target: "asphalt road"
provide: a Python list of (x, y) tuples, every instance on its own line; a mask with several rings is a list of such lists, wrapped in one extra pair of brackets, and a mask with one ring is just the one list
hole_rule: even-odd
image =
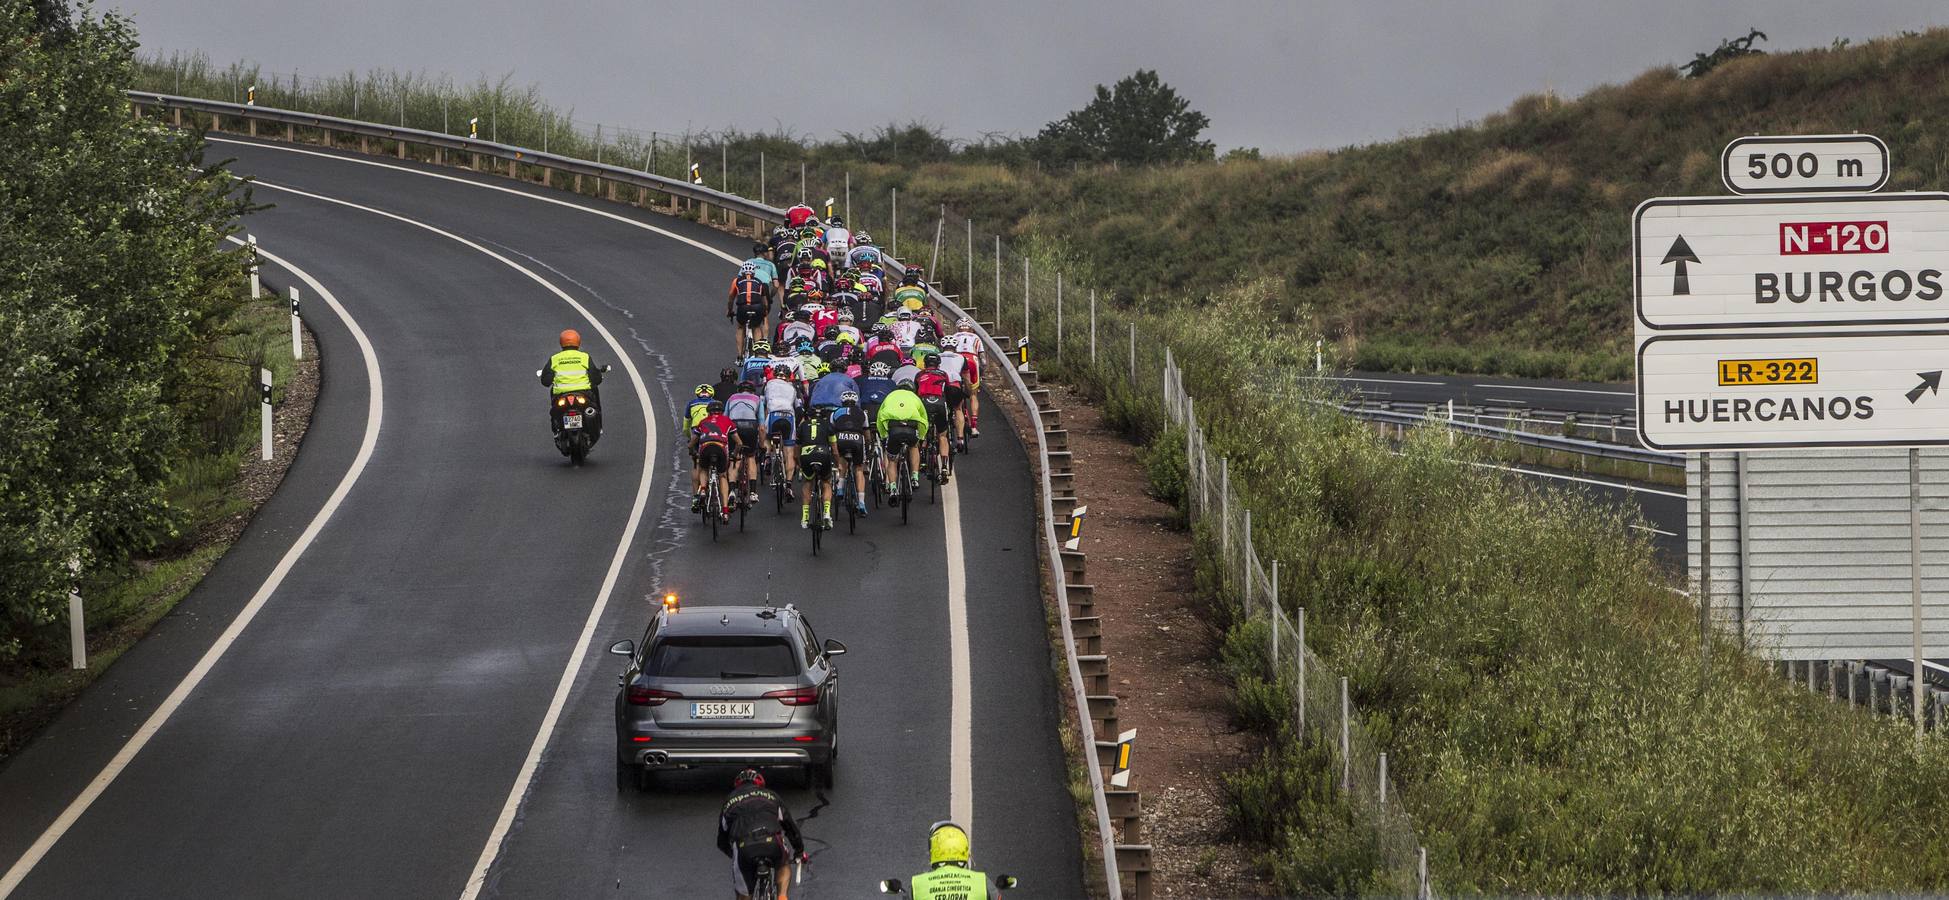
[[(749, 242), (616, 204), (572, 200), (610, 215), (538, 200), (566, 195), (429, 167), (227, 142), (215, 150), (264, 182), (248, 230), (332, 291), (371, 342), (383, 380), (381, 424), (367, 465), (273, 592), (250, 604), (357, 458), (373, 401), (357, 340), (315, 297), (305, 313), (324, 351), (324, 383), (311, 431), (285, 483), (206, 581), (0, 773), (0, 866), (42, 850), (15, 897), (458, 896), (466, 889), (569, 668), (561, 705), (485, 878), (484, 896), (722, 896), (729, 876), (713, 836), (729, 773), (682, 774), (650, 794), (618, 793), (613, 775), (612, 704), (622, 660), (602, 652), (612, 640), (639, 637), (657, 595), (674, 589), (692, 610), (714, 603), (797, 602), (821, 636), (846, 641), (839, 784), (818, 795), (790, 775), (780, 779), (815, 853), (802, 896), (854, 896), (925, 867), (925, 827), (949, 815), (954, 767), (970, 773), (976, 865), (1022, 876), (1027, 897), (1080, 894), (1081, 855), (1057, 732), (1058, 704), (1037, 583), (1032, 492), (1024, 450), (1006, 427), (991, 427), (957, 473), (963, 553), (946, 548), (941, 507), (918, 506), (911, 526), (875, 516), (855, 535), (833, 533), (816, 561), (796, 524), (755, 513), (751, 532), (711, 540), (689, 513), (673, 399), (724, 365), (722, 291), (732, 268), (704, 247), (741, 255)], [(621, 363), (568, 301), (587, 307), (642, 373), (648, 415), (620, 363), (603, 388), (608, 431), (585, 468), (569, 468), (550, 443), (537, 369), (561, 327), (578, 327), (597, 362)], [(958, 563), (967, 571), (973, 727), (969, 759), (950, 754), (947, 568)], [(256, 615), (132, 757), (124, 747), (243, 610)], [(641, 524), (629, 537), (650, 439), (655, 447)]]
[(1478, 376), (1351, 372), (1325, 379), (1365, 399), (1415, 403), (1442, 403), (1452, 400), (1458, 405), (1514, 406), (1589, 414), (1626, 415), (1635, 412), (1636, 398), (1630, 385), (1553, 380), (1516, 381)]

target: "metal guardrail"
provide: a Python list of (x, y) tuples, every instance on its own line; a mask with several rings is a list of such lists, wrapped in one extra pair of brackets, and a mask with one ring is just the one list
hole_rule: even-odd
[(461, 136), (296, 111), (142, 91), (126, 91), (126, 95), (139, 112), (144, 106), (214, 116), (219, 127), (223, 118), (348, 134), (364, 138), (397, 141), (498, 160), (513, 166), (524, 165), (602, 179), (654, 191), (713, 207), (768, 224), (782, 222), (785, 210), (700, 185), (637, 170)]
[[(519, 164), (605, 179), (677, 197), (754, 219), (754, 232), (784, 220), (784, 210), (687, 182), (640, 171), (447, 134), (280, 109), (131, 90), (126, 93), (139, 116), (144, 106), (177, 111), (199, 114), (240, 119), (286, 126), (288, 139), (298, 127), (427, 146), (506, 161), (511, 174)], [(1088, 770), (1107, 895), (1112, 898), (1124, 897), (1119, 869), (1120, 849), (1112, 826), (1105, 785), (1092, 737), (1093, 731), (1069, 605), (1068, 582), (1062, 564), (1062, 546), (1057, 534), (1050, 460), (1041, 413), (1025, 379), (1008, 361), (1009, 351), (979, 324), (976, 329), (1021, 402), (1034, 427), (1040, 471), (1039, 489), (1043, 527), (1043, 542), (1060, 619), (1060, 629), (1081, 748), (1089, 760)], [(935, 303), (957, 317), (972, 317), (931, 285), (928, 290)], [(882, 255), (898, 273), (906, 267), (889, 255)]]
[(1456, 420), (1451, 420), (1428, 411), (1421, 414), (1366, 408), (1352, 404), (1329, 404), (1343, 412), (1366, 420), (1408, 427), (1431, 423), (1440, 425), (1458, 433), (1493, 440), (1504, 441), (1540, 448), (1628, 462), (1673, 466), (1684, 466), (1685, 455), (1623, 445), (1529, 432)]

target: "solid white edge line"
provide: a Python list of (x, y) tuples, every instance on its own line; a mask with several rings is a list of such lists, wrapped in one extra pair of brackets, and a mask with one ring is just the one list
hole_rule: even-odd
[[(949, 743), (952, 762), (950, 807), (958, 816), (963, 810), (971, 821), (973, 804), (971, 778), (971, 673), (967, 643), (965, 599), (966, 561), (961, 552), (956, 484), (951, 482), (947, 492), (955, 498), (956, 513), (949, 517), (953, 530), (944, 536), (948, 547), (950, 585), (961, 584), (960, 592), (950, 591), (950, 641), (958, 641), (959, 651), (951, 678), (954, 708), (962, 711), (954, 719), (956, 729)], [(383, 162), (272, 144), (210, 137), (210, 141), (313, 156), (444, 180), (486, 190), (497, 191), (597, 215), (676, 240), (735, 264), (742, 262), (740, 258), (692, 238), (617, 213), (524, 190)], [(507, 827), (500, 823), (469, 885), (462, 897), (466, 900), (476, 897)], [(523, 790), (533, 770), (527, 769), (517, 787)], [(504, 810), (503, 820), (510, 820), (519, 805)], [(954, 598), (961, 597), (957, 619)], [(1437, 385), (1441, 382), (1412, 382)]]
[(1471, 461), (1465, 461), (1468, 465), (1548, 478), (1607, 487), (1634, 492), (1655, 494), (1682, 499), (1686, 499), (1687, 494), (1662, 490), (1625, 483), (1579, 477), (1539, 470), (1511, 467)]
[(484, 254), (529, 278), (579, 313), (601, 337), (624, 366), (640, 403), (646, 432), (641, 476), (630, 514), (599, 591), (566, 662), (546, 712), (461, 897), (476, 898), (524, 797), (568, 698), (591, 641), (610, 600), (647, 505), (655, 469), (657, 431), (650, 396), (638, 369), (613, 334), (583, 305), (554, 284), (514, 260), (471, 240), (409, 217), (328, 196), (259, 180), (252, 182), (259, 186), (351, 208), (421, 228)]
[[(197, 687), (258, 614), (343, 501), (368, 464), (380, 432), (383, 410), (383, 385), (374, 347), (362, 329), (328, 289), (304, 270), (259, 246), (256, 252), (300, 278), (325, 301), (353, 335), (363, 356), (369, 387), (366, 430), (353, 461), (331, 495), (253, 595), (208, 650), (100, 772), (0, 879), (0, 900), (10, 895), (49, 851), (141, 751)], [(245, 243), (234, 237), (227, 238), (237, 244)]]
[(950, 732), (950, 814), (954, 821), (973, 835), (972, 742), (972, 678), (966, 595), (965, 557), (962, 544), (957, 478), (943, 489), (944, 535), (947, 549), (949, 630), (951, 675)]

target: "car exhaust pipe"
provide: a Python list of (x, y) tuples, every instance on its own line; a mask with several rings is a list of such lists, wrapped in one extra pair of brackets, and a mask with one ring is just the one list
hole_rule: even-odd
[(655, 766), (661, 766), (666, 764), (668, 759), (668, 755), (666, 751), (658, 750), (652, 750), (645, 753), (645, 764)]

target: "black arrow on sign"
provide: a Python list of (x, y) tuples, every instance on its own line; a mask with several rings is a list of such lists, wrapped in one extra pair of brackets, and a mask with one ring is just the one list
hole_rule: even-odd
[(1676, 263), (1672, 295), (1689, 295), (1689, 282), (1687, 268), (1687, 263), (1700, 263), (1700, 261), (1683, 237), (1679, 234), (1660, 264), (1669, 264)]
[(1940, 370), (1927, 372), (1917, 373), (1923, 381), (1905, 395), (1911, 404), (1916, 403), (1925, 391), (1932, 393), (1939, 393), (1939, 386), (1943, 372)]

